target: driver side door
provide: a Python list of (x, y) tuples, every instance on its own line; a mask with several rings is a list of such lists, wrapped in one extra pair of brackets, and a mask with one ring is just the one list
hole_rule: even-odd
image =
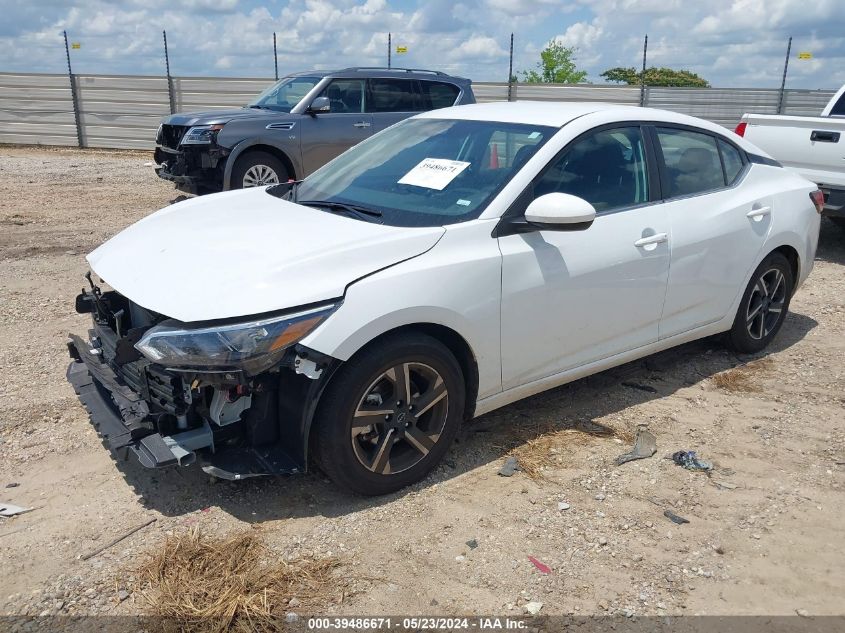
[(328, 97), (332, 109), (328, 112), (306, 113), (301, 116), (300, 125), (300, 136), (302, 160), (305, 172), (302, 176), (308, 175), (348, 149), (372, 135), (372, 115), (365, 112), (366, 102), (365, 79), (334, 79), (318, 96)]
[(532, 200), (547, 193), (560, 192), (582, 197), (594, 206), (598, 215), (587, 230), (544, 230), (498, 237), (502, 258), (501, 340), (503, 389), (510, 389), (655, 342), (667, 287), (669, 267), (669, 223), (665, 208), (660, 204), (653, 152), (648, 138), (637, 123), (595, 129), (574, 140), (537, 176), (512, 209), (520, 217)]

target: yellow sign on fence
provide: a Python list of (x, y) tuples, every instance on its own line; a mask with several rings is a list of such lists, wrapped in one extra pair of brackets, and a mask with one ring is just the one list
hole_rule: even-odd
[(79, 49), (81, 48), (81, 44), (77, 42), (75, 42), (71, 44), (71, 48), (74, 49)]
[(397, 46), (396, 49), (396, 53), (399, 54), (403, 54), (408, 52), (408, 50), (407, 46)]
[(810, 52), (799, 52), (798, 57), (798, 59), (807, 60), (812, 59), (812, 53)]

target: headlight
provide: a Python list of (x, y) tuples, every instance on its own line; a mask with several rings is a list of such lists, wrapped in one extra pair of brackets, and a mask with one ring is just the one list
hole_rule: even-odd
[(240, 368), (252, 375), (267, 370), (279, 361), (287, 348), (301, 339), (314, 329), (334, 311), (336, 304), (276, 317), (218, 326), (193, 328), (177, 321), (166, 321), (148, 330), (134, 346), (149, 360), (170, 367), (179, 367), (213, 370)]
[(223, 124), (207, 125), (190, 127), (179, 143), (184, 145), (189, 144), (210, 144), (216, 137), (217, 132), (225, 126)]

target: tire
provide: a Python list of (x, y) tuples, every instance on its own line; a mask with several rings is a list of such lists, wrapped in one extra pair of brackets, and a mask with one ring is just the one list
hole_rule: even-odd
[[(323, 472), (340, 487), (359, 494), (370, 496), (390, 493), (420, 480), (440, 462), (457, 434), (463, 416), (466, 390), (460, 366), (451, 352), (436, 339), (418, 332), (391, 336), (358, 353), (340, 369), (326, 389), (318, 406), (312, 444), (317, 463)], [(405, 397), (406, 384), (410, 384), (411, 399)], [(406, 368), (409, 382), (403, 381)]]
[(840, 230), (845, 231), (845, 217), (837, 216), (827, 216), (830, 221), (836, 225)]
[(230, 189), (236, 189), (247, 188), (287, 182), (289, 178), (288, 172), (284, 165), (278, 158), (267, 152), (261, 151), (249, 151), (238, 158), (233, 168), (230, 183)]
[(794, 285), (794, 278), (790, 263), (784, 255), (778, 252), (772, 252), (755, 270), (744, 293), (732, 327), (728, 334), (728, 344), (735, 350), (742, 353), (755, 353), (761, 351), (774, 339), (782, 325), (787, 313)]

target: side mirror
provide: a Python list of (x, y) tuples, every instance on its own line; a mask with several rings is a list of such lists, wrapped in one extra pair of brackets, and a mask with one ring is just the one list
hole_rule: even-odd
[(543, 230), (557, 230), (562, 231), (583, 230), (589, 227), (595, 219), (596, 215), (595, 208), (587, 201), (579, 197), (562, 193), (549, 193), (537, 198), (530, 203), (525, 212), (525, 219), (528, 225)]
[(314, 99), (308, 108), (308, 112), (313, 114), (331, 112), (331, 107), (329, 97), (321, 96)]

